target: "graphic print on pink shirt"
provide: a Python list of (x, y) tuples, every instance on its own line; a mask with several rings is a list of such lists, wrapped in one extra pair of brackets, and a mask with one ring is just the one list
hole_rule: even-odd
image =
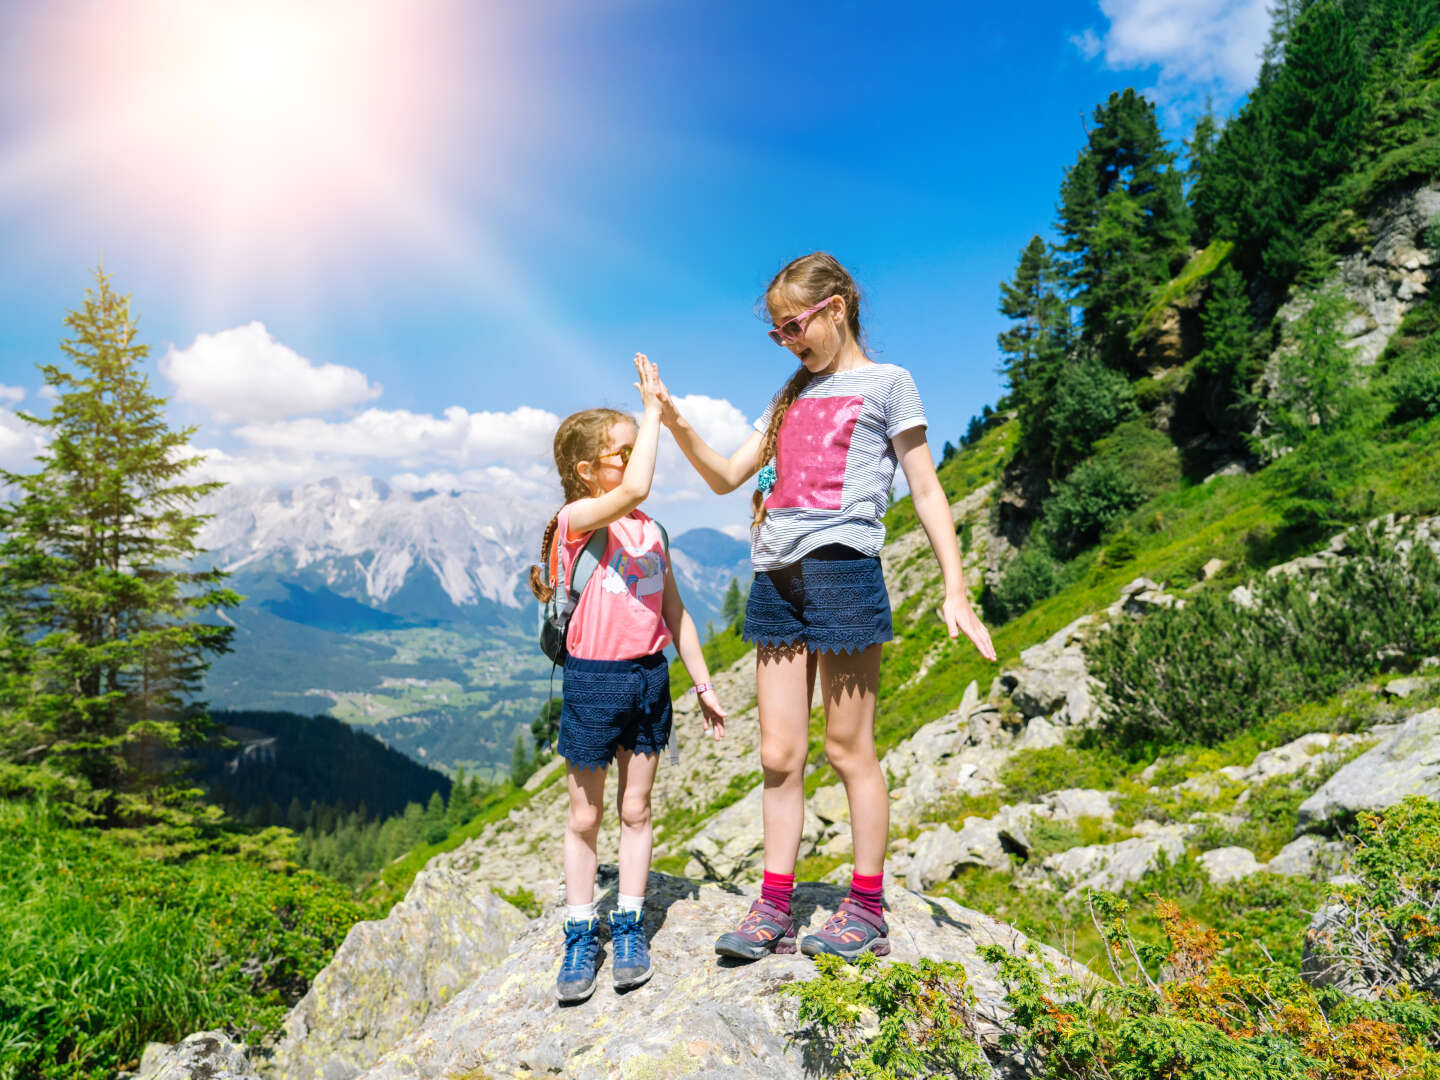
[[(662, 615), (666, 567), (663, 538), (658, 525), (638, 510), (610, 524), (607, 545), (601, 562), (585, 588), (570, 622), (567, 640), (569, 654), (579, 659), (621, 660), (646, 656), (662, 650), (672, 640)], [(569, 504), (561, 510), (557, 522), (557, 536), (560, 540), (560, 565), (566, 575), (589, 539), (588, 533), (573, 537), (569, 534)]]
[(864, 404), (863, 395), (798, 399), (791, 405), (782, 422), (777, 442), (776, 484), (765, 502), (767, 510), (788, 507), (841, 509), (847, 458), (855, 426)]

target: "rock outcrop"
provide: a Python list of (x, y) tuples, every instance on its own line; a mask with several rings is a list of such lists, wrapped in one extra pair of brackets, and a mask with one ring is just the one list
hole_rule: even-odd
[[(524, 924), (501, 960), (423, 1014), (398, 1008), (374, 1060), (356, 1071), (354, 1060), (330, 1057), (334, 1037), (317, 1031), (299, 1036), (271, 1061), (255, 1058), (247, 1065), (239, 1049), (208, 1032), (192, 1037), (185, 1045), (151, 1054), (138, 1080), (279, 1080), (304, 1058), (306, 1080), (356, 1077), (360, 1080), (425, 1080), (444, 1077), (561, 1075), (582, 1080), (669, 1078), (798, 1078), (816, 1076), (814, 1057), (822, 1048), (807, 1045), (797, 1022), (796, 1002), (782, 989), (814, 974), (813, 962), (800, 955), (776, 956), (748, 965), (716, 957), (712, 944), (719, 931), (737, 922), (755, 894), (653, 873), (648, 888), (647, 927), (656, 974), (646, 986), (619, 995), (610, 988), (607, 956), (595, 997), (576, 1007), (560, 1007), (552, 997), (560, 950), (558, 911)], [(961, 962), (978, 999), (977, 1036), (993, 1062), (1005, 1067), (1014, 1052), (1000, 1048), (999, 1035), (1007, 1012), (994, 970), (978, 954), (979, 947), (995, 943), (1017, 952), (1030, 946), (1024, 934), (955, 902), (894, 888), (888, 892), (892, 960), (913, 962), (921, 957)], [(817, 929), (845, 893), (834, 885), (802, 884), (793, 904), (803, 932)], [(344, 961), (350, 971), (377, 971), (398, 960), (396, 941), (377, 932), (359, 936)], [(435, 949), (438, 921), (420, 918), (408, 949)], [(1048, 947), (1040, 951), (1061, 971), (1089, 981), (1094, 977)], [(415, 918), (439, 895), (429, 884), (405, 900)], [(317, 988), (350, 976), (327, 968)], [(387, 993), (378, 980), (372, 990)]]
[(492, 895), (488, 887), (439, 866), (419, 873), (406, 896), (383, 920), (358, 923), (350, 931), (330, 964), (321, 972), (285, 1021), (285, 1037), (279, 1044), (267, 1071), (278, 1080), (346, 1080), (377, 1060), (398, 1039), (415, 1028), (486, 969), (504, 959), (529, 920), (513, 906)]
[(1410, 794), (1440, 799), (1440, 708), (1411, 715), (1399, 728), (1379, 729), (1388, 731), (1377, 745), (1343, 767), (1318, 790), (1301, 804), (1298, 810), (1298, 831), (1309, 831), (1333, 824), (1342, 824), (1362, 810), (1379, 810), (1394, 805)]

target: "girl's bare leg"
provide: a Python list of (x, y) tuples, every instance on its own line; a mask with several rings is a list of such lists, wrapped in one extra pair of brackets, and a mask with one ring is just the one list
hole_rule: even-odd
[(762, 646), (757, 649), (757, 702), (761, 739), (761, 759), (764, 776), (763, 804), (764, 870), (780, 874), (793, 874), (798, 855), (804, 820), (804, 770), (809, 734), (809, 714), (816, 670), (816, 657), (801, 644), (786, 646)]
[(653, 843), (653, 831), (651, 813), (651, 793), (660, 758), (659, 754), (638, 754), (620, 747), (617, 751), (618, 783), (618, 800), (620, 818), (619, 861), (619, 893), (629, 896), (643, 896), (646, 890)]
[(597, 862), (597, 839), (603, 808), (603, 799), (606, 770), (602, 768), (579, 769), (572, 765), (566, 768), (570, 800), (568, 820), (563, 842), (563, 861), (567, 906), (587, 905), (593, 901)]
[(845, 785), (850, 810), (855, 873), (870, 875), (882, 873), (888, 839), (889, 799), (885, 777), (879, 763), (874, 738), (874, 725), (882, 647), (878, 643), (860, 652), (821, 653), (819, 660), (819, 674), (826, 716), (826, 756)]

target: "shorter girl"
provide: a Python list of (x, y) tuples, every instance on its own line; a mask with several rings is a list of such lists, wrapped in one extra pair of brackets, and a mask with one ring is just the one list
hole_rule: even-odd
[(643, 984), (652, 974), (642, 912), (652, 850), (650, 795), (660, 755), (670, 739), (672, 718), (667, 662), (661, 650), (672, 641), (695, 685), (707, 729), (722, 738), (725, 714), (713, 690), (697, 633), (677, 590), (662, 529), (637, 508), (648, 494), (654, 472), (660, 423), (659, 378), (653, 365), (639, 353), (635, 359), (644, 411), (638, 431), (631, 417), (611, 409), (590, 409), (565, 418), (554, 437), (554, 456), (567, 502), (545, 530), (540, 553), (545, 568), (531, 567), (531, 590), (543, 602), (569, 584), (572, 566), (596, 530), (609, 531), (602, 559), (583, 589), (568, 627), (558, 751), (567, 760), (570, 807), (563, 852), (567, 907), (564, 956), (556, 984), (556, 996), (563, 1004), (583, 1001), (593, 993), (599, 954), (594, 896), (598, 838), (606, 773), (613, 758), (618, 764), (618, 799), (620, 819), (618, 907), (610, 915), (614, 986), (619, 991)]

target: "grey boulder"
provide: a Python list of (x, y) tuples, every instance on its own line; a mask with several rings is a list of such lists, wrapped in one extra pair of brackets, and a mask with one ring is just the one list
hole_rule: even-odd
[(1440, 708), (1411, 715), (1399, 728), (1386, 735), (1379, 744), (1344, 766), (1298, 808), (1298, 831), (1309, 831), (1332, 823), (1345, 824), (1359, 812), (1382, 810), (1412, 795), (1440, 799)]
[(345, 1080), (375, 1061), (391, 1045), (420, 1026), (431, 1012), (443, 1006), (474, 979), (509, 953), (512, 941), (530, 921), (523, 914), (481, 885), (452, 870), (437, 868), (418, 873), (408, 893), (383, 920), (358, 923), (352, 927), (330, 964), (318, 974), (308, 991), (284, 1020), (285, 1033), (265, 1071), (277, 1080)]
[(244, 1050), (220, 1031), (203, 1031), (192, 1034), (174, 1046), (152, 1043), (147, 1048), (135, 1080), (259, 1080), (256, 1070), (249, 1064)]

